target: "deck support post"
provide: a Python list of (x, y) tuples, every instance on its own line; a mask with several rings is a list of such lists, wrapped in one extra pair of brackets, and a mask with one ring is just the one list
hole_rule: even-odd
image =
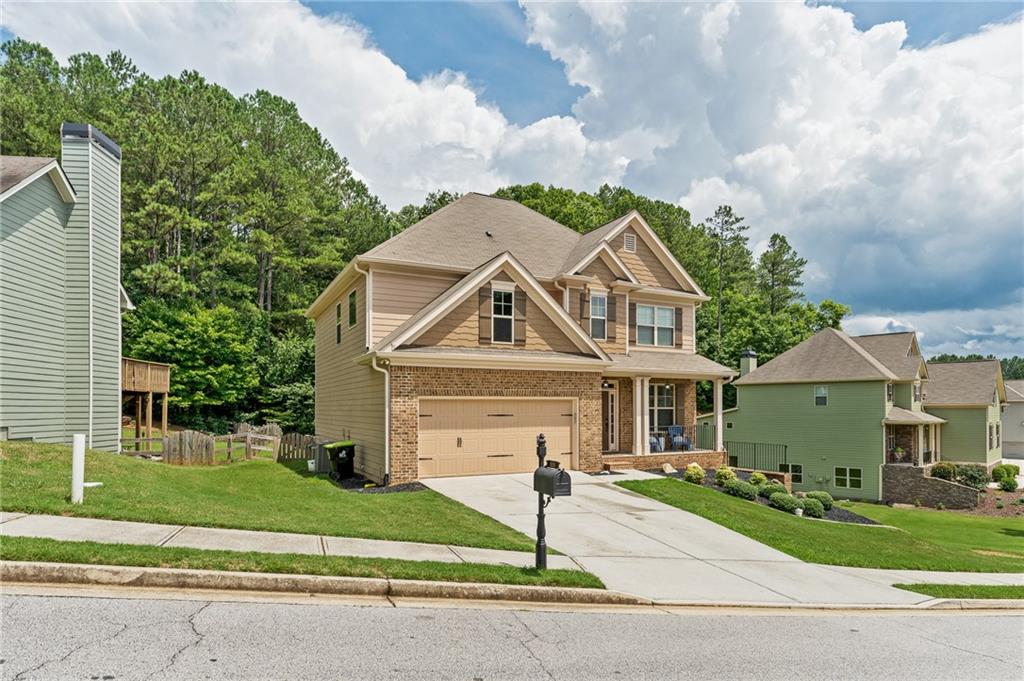
[(140, 439), (142, 436), (142, 398), (140, 394), (134, 394), (135, 408), (135, 451), (137, 452), (141, 451), (141, 444)]
[(716, 451), (724, 451), (723, 413), (722, 406), (722, 396), (723, 382), (720, 378), (713, 381), (714, 388), (713, 391), (713, 402), (715, 425), (715, 447)]
[(146, 451), (152, 451), (152, 443), (149, 441), (152, 437), (153, 407), (153, 392), (149, 391), (146, 395), (146, 436), (147, 440), (146, 445)]

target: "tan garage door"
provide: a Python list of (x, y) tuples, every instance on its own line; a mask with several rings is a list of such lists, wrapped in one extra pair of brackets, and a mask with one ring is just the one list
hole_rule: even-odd
[(557, 459), (566, 468), (571, 467), (574, 438), (573, 400), (557, 399), (421, 399), (419, 405), (418, 461), (420, 477), (432, 477), (532, 471), (537, 466), (536, 437), (540, 432), (546, 436), (548, 459)]

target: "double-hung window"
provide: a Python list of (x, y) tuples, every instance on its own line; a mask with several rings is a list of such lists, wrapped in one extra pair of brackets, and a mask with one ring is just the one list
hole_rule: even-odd
[(818, 385), (814, 387), (814, 406), (828, 406), (828, 386)]
[(603, 294), (596, 294), (591, 296), (590, 301), (590, 314), (591, 332), (592, 338), (599, 340), (607, 340), (607, 296)]
[(791, 483), (802, 483), (802, 464), (791, 464), (785, 463), (783, 464), (778, 464), (779, 472), (791, 474)]
[(492, 343), (513, 343), (514, 290), (494, 289), (492, 293)]
[(858, 468), (836, 467), (834, 471), (833, 483), (836, 488), (857, 489), (861, 489), (862, 485), (862, 469)]
[(638, 304), (636, 308), (636, 336), (638, 345), (642, 345), (662, 347), (672, 347), (674, 343), (674, 328), (675, 312), (674, 308), (658, 306)]
[(920, 383), (915, 383), (913, 387), (913, 398), (914, 402), (920, 402), (922, 397), (922, 387)]
[(336, 315), (335, 336), (336, 344), (340, 344), (342, 336), (342, 305), (340, 302), (336, 304)]
[(668, 427), (675, 423), (675, 385), (671, 384), (651, 383), (649, 387), (649, 400), (650, 408), (649, 412), (650, 428), (651, 432), (666, 432)]
[(890, 403), (894, 401), (894, 384), (890, 383), (886, 383), (886, 400)]
[(357, 321), (357, 295), (356, 291), (352, 291), (349, 295), (348, 300), (348, 325), (350, 328), (356, 325)]

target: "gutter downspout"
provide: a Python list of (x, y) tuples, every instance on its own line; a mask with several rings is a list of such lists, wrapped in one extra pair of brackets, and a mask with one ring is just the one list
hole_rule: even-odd
[(569, 311), (568, 288), (563, 286), (556, 280), (551, 280), (555, 287), (562, 291), (562, 302), (563, 308), (567, 312)]
[(388, 369), (377, 366), (378, 358), (375, 354), (371, 363), (371, 368), (384, 374), (385, 388), (385, 429), (384, 452), (385, 460), (383, 486), (388, 486), (390, 479), (390, 434), (391, 420), (390, 397), (390, 375)]
[(366, 308), (365, 321), (365, 336), (364, 341), (367, 351), (371, 344), (370, 340), (372, 335), (372, 309), (371, 305), (372, 295), (372, 281), (369, 270), (360, 270), (358, 258), (353, 261), (353, 267), (356, 272), (363, 275), (366, 280), (365, 295), (365, 304)]

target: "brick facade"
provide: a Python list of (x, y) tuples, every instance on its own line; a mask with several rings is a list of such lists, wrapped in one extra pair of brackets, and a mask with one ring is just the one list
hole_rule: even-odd
[(977, 507), (980, 496), (978, 490), (953, 482), (930, 476), (931, 465), (923, 467), (893, 464), (883, 465), (882, 500), (887, 503), (895, 503), (918, 504), (930, 507), (937, 507), (940, 503), (947, 509), (964, 509)]
[(391, 384), (391, 413), (390, 484), (399, 484), (416, 480), (418, 476), (417, 450), (418, 446), (419, 397), (565, 397), (578, 399), (578, 468), (592, 473), (601, 469), (601, 376), (594, 372), (548, 371), (393, 366), (390, 370)]
[(602, 456), (602, 462), (608, 469), (625, 468), (633, 468), (643, 470), (660, 469), (665, 462), (680, 470), (684, 470), (688, 464), (695, 462), (706, 470), (719, 468), (727, 463), (727, 456), (725, 452), (699, 451), (701, 452), (673, 452), (653, 453), (649, 455), (615, 454)]

